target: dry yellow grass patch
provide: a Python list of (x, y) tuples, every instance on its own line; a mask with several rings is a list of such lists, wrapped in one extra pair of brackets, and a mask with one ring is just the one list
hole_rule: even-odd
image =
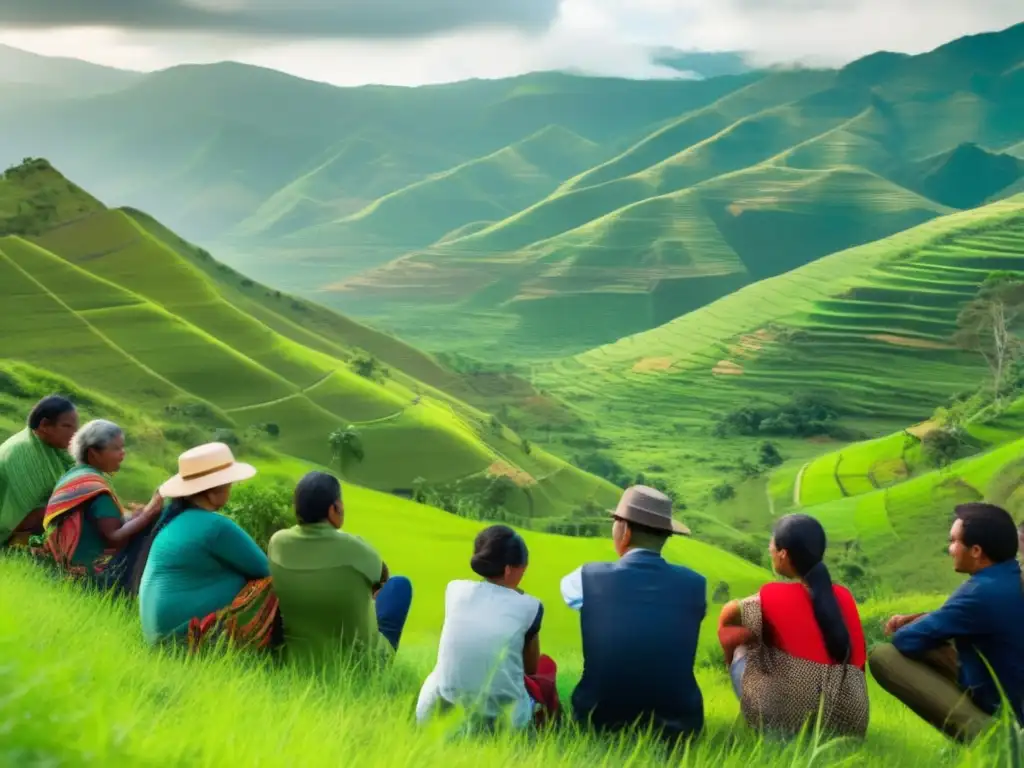
[(866, 338), (888, 344), (910, 348), (925, 349), (944, 350), (954, 348), (949, 344), (923, 339), (887, 334), (868, 335)]
[(664, 357), (651, 357), (644, 358), (636, 362), (631, 368), (631, 372), (638, 373), (642, 372), (663, 371), (669, 370), (672, 366), (673, 362), (672, 358)]
[(536, 484), (536, 480), (528, 473), (522, 470), (516, 468), (503, 461), (498, 460), (488, 467), (487, 473), (493, 476), (504, 476), (510, 478), (518, 487), (525, 487)]
[(716, 375), (744, 375), (744, 370), (742, 366), (730, 360), (721, 360), (712, 368), (712, 373)]
[(937, 422), (933, 420), (927, 420), (906, 428), (905, 432), (922, 441), (929, 434), (937, 429), (939, 429), (941, 425)]

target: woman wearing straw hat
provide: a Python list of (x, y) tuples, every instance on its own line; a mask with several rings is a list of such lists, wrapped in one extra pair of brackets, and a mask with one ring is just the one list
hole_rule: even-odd
[(267, 557), (251, 537), (229, 517), (217, 513), (228, 503), (233, 484), (253, 477), (257, 472), (252, 466), (236, 461), (228, 445), (212, 442), (187, 451), (179, 457), (179, 472), (159, 488), (160, 495), (173, 500), (161, 517), (154, 533), (138, 594), (144, 636), (150, 644), (167, 639), (186, 639), (191, 649), (222, 636), (245, 646), (264, 648), (277, 643), (281, 631), (276, 598), (271, 590)]

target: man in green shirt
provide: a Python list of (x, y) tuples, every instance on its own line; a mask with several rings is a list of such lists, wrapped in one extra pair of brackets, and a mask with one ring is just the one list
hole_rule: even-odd
[(284, 625), (286, 651), (289, 657), (321, 666), (338, 657), (343, 650), (353, 649), (389, 657), (396, 651), (411, 606), (412, 586), (406, 577), (391, 577), (380, 555), (365, 540), (342, 531), (344, 512), (339, 481), (331, 475), (312, 471), (301, 479), (295, 490), (295, 508), (299, 525), (274, 534), (268, 548), (271, 574)]

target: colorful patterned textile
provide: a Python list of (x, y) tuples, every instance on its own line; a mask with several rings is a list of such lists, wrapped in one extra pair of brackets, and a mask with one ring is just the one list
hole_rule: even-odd
[[(87, 575), (91, 570), (86, 566), (73, 564), (72, 560), (78, 547), (85, 518), (84, 510), (90, 501), (103, 494), (109, 494), (124, 517), (124, 511), (113, 489), (104, 475), (90, 466), (77, 466), (60, 479), (51, 496), (44, 515), (44, 524), (46, 535), (43, 554), (49, 556), (65, 571), (74, 575)], [(91, 565), (92, 575), (100, 573), (109, 563), (115, 552), (109, 550)]]
[(203, 618), (192, 618), (187, 629), (187, 640), (190, 651), (195, 652), (212, 645), (223, 639), (235, 646), (255, 650), (268, 650), (278, 645), (282, 636), (282, 629), (278, 601), (272, 587), (272, 581), (269, 577), (248, 582), (228, 606)]

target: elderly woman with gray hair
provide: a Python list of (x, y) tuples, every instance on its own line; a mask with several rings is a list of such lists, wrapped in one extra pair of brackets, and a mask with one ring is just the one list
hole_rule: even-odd
[(156, 493), (146, 506), (132, 514), (127, 514), (107, 478), (119, 470), (125, 457), (124, 433), (118, 425), (106, 420), (94, 420), (81, 427), (72, 440), (69, 450), (77, 465), (59, 480), (49, 501), (44, 516), (45, 539), (44, 550), (62, 570), (72, 575), (86, 578), (103, 587), (128, 592), (132, 591), (134, 567), (143, 543), (155, 524), (162, 509), (162, 498)]

